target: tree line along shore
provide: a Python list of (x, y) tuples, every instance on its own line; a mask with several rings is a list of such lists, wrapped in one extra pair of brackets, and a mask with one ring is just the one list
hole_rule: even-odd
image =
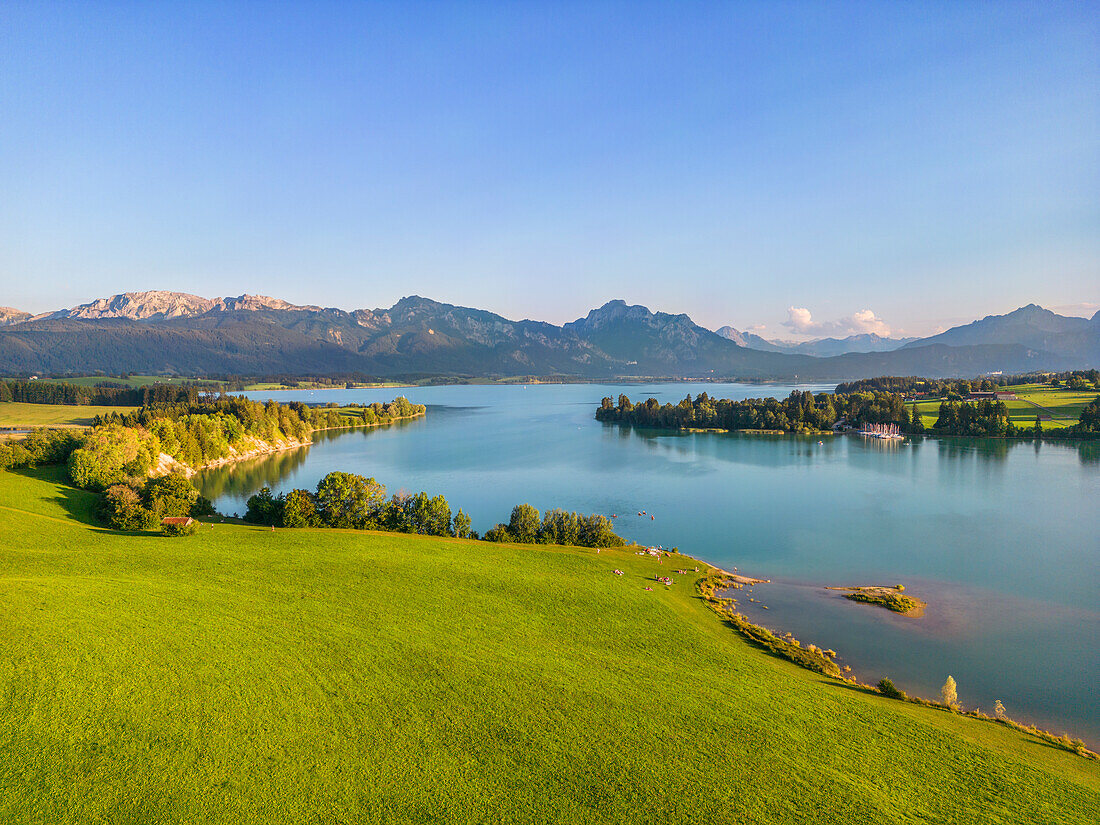
[[(716, 399), (704, 392), (674, 404), (660, 404), (654, 397), (635, 405), (625, 393), (617, 401), (605, 396), (594, 416), (600, 421), (654, 429), (744, 431), (815, 434), (859, 429), (873, 425), (895, 425), (901, 433), (960, 436), (1061, 439), (1091, 439), (1100, 437), (1100, 387), (1079, 376), (1066, 384), (1022, 385), (1032, 393), (1042, 393), (1045, 403), (1078, 411), (1075, 423), (1050, 427), (1050, 408), (1035, 403), (1033, 420), (1025, 426), (1008, 404), (1018, 401), (1016, 393), (998, 393), (993, 382), (934, 382), (921, 379), (877, 379), (840, 385), (836, 393), (791, 392), (787, 398)], [(929, 406), (936, 410), (935, 418), (927, 421)]]

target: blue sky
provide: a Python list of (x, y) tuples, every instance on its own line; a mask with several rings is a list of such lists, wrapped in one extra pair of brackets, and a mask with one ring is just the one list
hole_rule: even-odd
[(785, 338), (865, 330), (920, 334), (1031, 302), (1086, 315), (1100, 308), (1100, 9), (1097, 3), (334, 3), (6, 4), (0, 16), (0, 303), (39, 312), (122, 291), (172, 289), (211, 297), (249, 292), (348, 309), (385, 306), (410, 293), (560, 324), (612, 298)]

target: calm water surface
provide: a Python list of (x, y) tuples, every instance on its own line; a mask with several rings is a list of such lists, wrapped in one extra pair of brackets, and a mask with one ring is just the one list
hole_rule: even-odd
[[(222, 512), (243, 512), (246, 498), (265, 484), (278, 491), (313, 486), (328, 472), (339, 469), (376, 477), (392, 491), (441, 493), (470, 514), (481, 532), (507, 517), (516, 502), (617, 515), (616, 531), (641, 543), (669, 545), (718, 565), (773, 580), (753, 593), (769, 611), (741, 599), (743, 612), (772, 628), (835, 650), (867, 682), (888, 674), (904, 690), (933, 697), (948, 674), (955, 676), (963, 704), (989, 712), (999, 697), (1012, 716), (1100, 744), (1097, 641), (1100, 636), (1100, 450), (1083, 447), (973, 439), (918, 439), (892, 444), (852, 436), (818, 437), (654, 433), (596, 423), (593, 412), (604, 395), (677, 401), (690, 392), (732, 398), (787, 394), (794, 386), (673, 385), (531, 385), (252, 393), (254, 398), (317, 403), (390, 400), (399, 392), (429, 407), (426, 418), (382, 428), (318, 435), (314, 446), (204, 473), (198, 483)], [(901, 583), (930, 604), (923, 619), (907, 619), (876, 607), (852, 603), (822, 586)]]

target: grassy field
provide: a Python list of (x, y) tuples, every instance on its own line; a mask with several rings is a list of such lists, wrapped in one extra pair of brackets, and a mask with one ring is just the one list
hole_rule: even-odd
[(1018, 399), (1030, 408), (1032, 420), (1036, 411), (1035, 405), (1049, 409), (1055, 418), (1070, 419), (1075, 423), (1086, 405), (1095, 400), (1100, 393), (1096, 391), (1086, 392), (1077, 392), (1041, 385), (1027, 385), (1016, 389)]
[(99, 375), (97, 376), (82, 376), (53, 379), (48, 378), (39, 380), (57, 383), (62, 383), (92, 387), (98, 384), (107, 382), (116, 385), (126, 385), (132, 387), (142, 387), (158, 383), (182, 385), (193, 383), (200, 379), (173, 377), (165, 376), (133, 375), (124, 378)]
[(1006, 728), (866, 694), (766, 655), (723, 624), (695, 595), (691, 575), (646, 593), (645, 578), (670, 567), (628, 552), (504, 545), (328, 530), (292, 531), (217, 524), (186, 540), (114, 533), (89, 525), (91, 496), (61, 484), (56, 470), (0, 475), (0, 822), (152, 822), (673, 822), (732, 823), (1095, 822), (1100, 808), (1100, 765)]
[[(1057, 429), (1075, 424), (1085, 406), (1096, 398), (1100, 393), (1094, 392), (1073, 392), (1044, 385), (1024, 385), (1008, 388), (1017, 394), (1017, 399), (1005, 401), (1012, 422), (1021, 427), (1032, 427), (1037, 414), (1051, 415), (1051, 419), (1042, 421), (1043, 429)], [(939, 400), (910, 402), (910, 408), (915, 406), (920, 412), (925, 427), (930, 428), (938, 418)]]
[(0, 427), (90, 427), (95, 416), (111, 412), (124, 413), (136, 408), (119, 406), (62, 405), (37, 404), (14, 402), (0, 403)]

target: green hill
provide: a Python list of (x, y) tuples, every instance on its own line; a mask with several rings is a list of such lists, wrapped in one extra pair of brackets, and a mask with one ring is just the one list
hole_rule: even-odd
[(55, 470), (0, 474), (0, 822), (25, 822), (661, 822), (1094, 822), (1100, 807), (1100, 765), (1009, 729), (866, 694), (768, 656), (728, 628), (696, 597), (690, 574), (647, 593), (645, 578), (670, 567), (625, 551), (517, 546), (330, 530), (277, 531), (220, 524), (183, 539), (112, 533), (89, 524), (90, 495), (64, 485)]

